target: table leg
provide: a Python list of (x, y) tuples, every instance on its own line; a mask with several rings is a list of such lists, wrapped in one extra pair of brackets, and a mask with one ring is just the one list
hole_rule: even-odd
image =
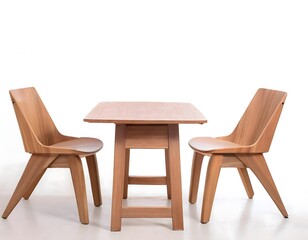
[(169, 147), (168, 154), (170, 174), (171, 195), (172, 214), (173, 224), (173, 230), (184, 230), (183, 217), (182, 196), (181, 175), (180, 158), (179, 135), (179, 131), (178, 124), (168, 124), (168, 135)]
[(129, 171), (129, 167), (130, 153), (130, 149), (128, 148), (126, 149), (125, 164), (125, 171), (124, 182), (123, 199), (127, 199), (128, 195), (128, 185)]
[(169, 158), (169, 156), (168, 149), (165, 149), (165, 161), (166, 173), (166, 177), (167, 195), (168, 199), (171, 199), (171, 191), (170, 176)]
[(117, 124), (115, 132), (115, 141), (114, 164), (113, 185), (112, 202), (111, 225), (111, 231), (121, 231), (122, 208), (123, 191), (124, 187), (124, 183), (123, 178), (124, 180), (125, 164), (125, 140), (126, 124)]

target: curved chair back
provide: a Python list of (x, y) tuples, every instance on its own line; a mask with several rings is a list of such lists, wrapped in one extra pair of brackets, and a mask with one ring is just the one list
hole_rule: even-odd
[(271, 144), (278, 121), (286, 98), (287, 94), (286, 92), (279, 91), (260, 88), (256, 93), (233, 132), (229, 136), (222, 138), (224, 139), (238, 144), (247, 146), (251, 146), (251, 152), (268, 152)]
[(51, 145), (61, 140), (62, 136), (57, 129), (41, 99), (34, 87), (29, 87), (31, 88), (27, 88), (12, 90), (9, 91), (22, 137), (24, 146), (26, 152), (33, 153), (44, 153), (46, 149), (43, 147), (46, 146)]

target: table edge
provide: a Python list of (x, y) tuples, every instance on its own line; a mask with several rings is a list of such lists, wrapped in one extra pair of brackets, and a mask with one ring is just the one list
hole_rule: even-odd
[(85, 117), (84, 122), (93, 123), (105, 123), (124, 124), (202, 124), (207, 123), (207, 121), (206, 119), (202, 120), (191, 120), (179, 121), (161, 120), (157, 121), (149, 120), (112, 120), (94, 119), (89, 119), (86, 118)]

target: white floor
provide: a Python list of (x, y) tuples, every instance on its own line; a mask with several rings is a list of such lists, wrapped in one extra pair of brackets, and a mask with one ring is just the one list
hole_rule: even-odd
[[(197, 204), (193, 205), (188, 203), (189, 170), (184, 164), (183, 175), (183, 202), (185, 227), (184, 231), (172, 231), (171, 219), (123, 219), (121, 232), (110, 232), (111, 187), (110, 176), (101, 166), (101, 174), (103, 197), (103, 205), (98, 208), (93, 206), (87, 178), (89, 210), (90, 221), (89, 225), (83, 225), (79, 223), (72, 185), (70, 178), (69, 171), (56, 169), (49, 170), (29, 200), (21, 200), (7, 220), (0, 220), (0, 231), (1, 239), (9, 240), (26, 239), (69, 239), (97, 239), (178, 239), (247, 239), (251, 240), (256, 239), (282, 239), (308, 239), (308, 210), (306, 206), (308, 195), (295, 187), (294, 182), (298, 180), (294, 176), (290, 179), (285, 178), (277, 170), (273, 173), (276, 183), (290, 216), (288, 219), (283, 218), (275, 205), (254, 176), (250, 174), (255, 193), (253, 201), (247, 198), (236, 171), (232, 169), (223, 169), (220, 178), (210, 222), (204, 225), (199, 222), (205, 171), (202, 172), (199, 194)], [(143, 187), (139, 186), (131, 186), (129, 192), (130, 198), (126, 204), (134, 205), (164, 205), (168, 204), (165, 199), (166, 191), (164, 186)], [(9, 163), (2, 167), (0, 189), (0, 211), (3, 211), (16, 184), (23, 167), (22, 163), (17, 166)]]

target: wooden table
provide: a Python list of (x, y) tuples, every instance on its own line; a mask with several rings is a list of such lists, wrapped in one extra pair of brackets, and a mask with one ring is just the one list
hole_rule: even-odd
[[(192, 104), (186, 103), (160, 102), (101, 102), (85, 117), (84, 121), (95, 123), (116, 123), (115, 136), (114, 167), (111, 222), (111, 231), (121, 231), (121, 218), (151, 217), (164, 218), (172, 218), (173, 230), (183, 230), (183, 220), (182, 197), (179, 138), (179, 124), (193, 124), (197, 123), (202, 124), (208, 122), (205, 118)], [(139, 177), (128, 177), (128, 171), (129, 149), (165, 149), (166, 157), (166, 177)], [(132, 182), (139, 184), (166, 184), (168, 189), (168, 195), (171, 199), (171, 207), (122, 207), (122, 200), (127, 194), (127, 185)]]

